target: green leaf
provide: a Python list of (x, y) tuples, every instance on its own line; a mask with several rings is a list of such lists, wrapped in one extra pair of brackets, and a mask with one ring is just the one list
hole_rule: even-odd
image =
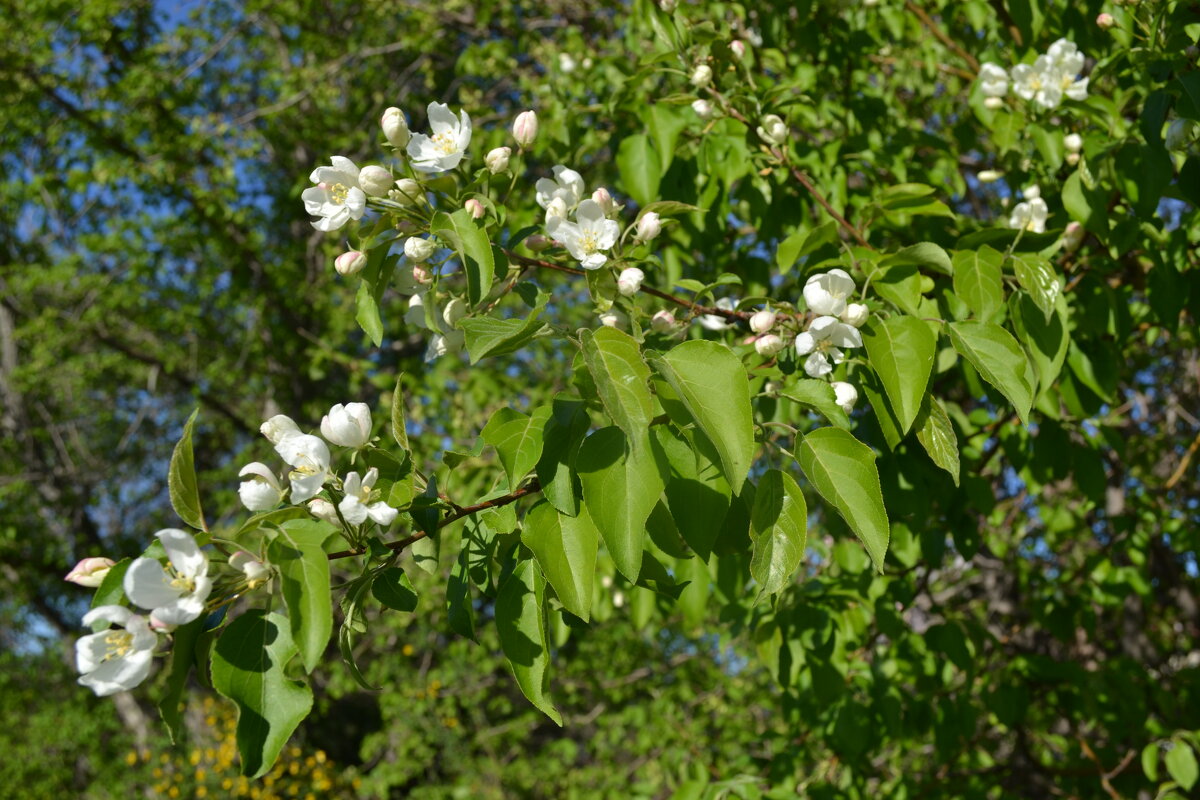
[[(130, 558), (124, 558), (114, 564), (96, 589), (89, 608), (94, 608), (104, 605), (120, 605), (125, 599), (123, 584), (124, 576), (132, 562)], [(107, 626), (103, 623), (98, 623), (98, 627), (103, 628)]]
[(584, 402), (578, 398), (560, 394), (554, 398), (551, 413), (546, 419), (542, 434), (543, 444), (542, 454), (535, 468), (544, 498), (563, 514), (574, 516), (579, 513), (579, 481), (575, 471), (576, 453), (587, 432), (590, 423)]
[(552, 410), (550, 406), (543, 406), (534, 410), (533, 415), (529, 416), (508, 407), (499, 408), (492, 416), (481, 432), (482, 439), (495, 448), (508, 477), (510, 488), (515, 489), (520, 481), (537, 463), (542, 453), (543, 445), (542, 435), (545, 424)]
[(1069, 341), (1065, 299), (1060, 295), (1056, 303), (1056, 310), (1047, 323), (1042, 313), (1028, 294), (1016, 293), (1009, 300), (1009, 316), (1019, 340), (1023, 342), (1029, 354), (1037, 379), (1037, 397), (1041, 396), (1054, 385), (1060, 373), (1067, 356)]
[(1033, 397), (1032, 388), (1026, 374), (1032, 369), (1027, 358), (1016, 340), (1005, 330), (997, 325), (979, 321), (970, 320), (949, 323), (948, 328), (953, 347), (976, 368), (984, 379), (1002, 393), (1015, 408), (1022, 422), (1027, 423)]
[(645, 431), (653, 414), (653, 402), (648, 386), (650, 370), (644, 361), (638, 344), (631, 336), (614, 328), (602, 327), (595, 331), (583, 331), (580, 338), (584, 359), (605, 409), (614, 422), (626, 435), (635, 444)]
[(1158, 767), (1159, 745), (1157, 742), (1152, 742), (1144, 747), (1140, 755), (1140, 761), (1143, 772), (1148, 780), (1158, 783)]
[(531, 550), (560, 601), (567, 610), (586, 622), (590, 619), (594, 577), (599, 538), (599, 534), (586, 509), (582, 507), (577, 517), (561, 515), (551, 504), (543, 502), (533, 507), (526, 516), (521, 540)]
[(680, 433), (674, 432), (667, 426), (660, 426), (653, 432), (665, 455), (670, 472), (665, 489), (670, 515), (678, 531), (691, 549), (706, 561), (721, 530), (731, 502), (731, 488), (720, 466), (719, 455), (711, 441), (699, 431), (691, 430)]
[(478, 226), (470, 211), (464, 208), (449, 214), (435, 213), (430, 230), (455, 250), (462, 264), (467, 280), (468, 299), (471, 306), (476, 306), (490, 292), (496, 271), (493, 249), (485, 231)]
[(866, 548), (877, 570), (882, 572), (890, 536), (889, 523), (883, 500), (879, 476), (872, 450), (849, 433), (836, 428), (821, 428), (804, 435), (799, 442), (796, 455), (803, 472), (824, 499), (835, 507)]
[(1061, 292), (1061, 286), (1053, 266), (1049, 260), (1037, 254), (1031, 253), (1018, 254), (1014, 253), (1011, 258), (1017, 278), (1022, 287), (1027, 291), (1044, 314), (1047, 324), (1053, 314), (1057, 299)]
[(664, 489), (665, 459), (656, 443), (646, 431), (642, 431), (643, 442), (637, 447), (627, 447), (626, 437), (619, 428), (612, 426), (593, 432), (582, 444), (576, 459), (576, 466), (582, 484), (584, 503), (618, 569), (631, 581), (636, 581), (641, 565), (646, 522)]
[(199, 409), (196, 409), (189, 417), (184, 427), (183, 435), (175, 447), (169, 464), (168, 483), (170, 501), (175, 512), (185, 523), (193, 528), (208, 531), (203, 516), (194, 466), (192, 436)]
[[(663, 172), (668, 169), (673, 158), (680, 133), (687, 128), (689, 123), (688, 114), (691, 110), (684, 110), (677, 107), (656, 103), (647, 108), (647, 123), (650, 134), (654, 141)], [(646, 209), (662, 214), (658, 209)]]
[(218, 639), (212, 655), (212, 679), (214, 688), (238, 706), (237, 739), (242, 774), (254, 778), (260, 777), (270, 769), (297, 726), (311, 711), (313, 699), (311, 689), (303, 682), (286, 678), (285, 667), (297, 652), (284, 617), (254, 608), (235, 618)]
[(788, 386), (786, 391), (781, 396), (798, 403), (812, 407), (822, 414), (829, 422), (841, 428), (849, 429), (850, 423), (848, 415), (836, 402), (836, 395), (831, 385), (825, 381), (810, 379), (799, 379), (793, 384)]
[(516, 352), (533, 340), (548, 333), (550, 329), (548, 325), (538, 319), (544, 307), (544, 300), (524, 319), (498, 319), (488, 315), (460, 319), (456, 326), (463, 331), (465, 336), (465, 345), (472, 365), (486, 356), (497, 356), (510, 354)]
[(363, 280), (360, 284), (356, 297), (356, 320), (364, 332), (377, 348), (381, 345), (383, 337), (383, 327), (377, 302), (370, 285), (367, 281)]
[(957, 251), (953, 259), (954, 271), (953, 281), (955, 292), (979, 319), (990, 320), (1004, 304), (1004, 292), (1002, 280), (1003, 254), (985, 244), (977, 250)]
[(176, 629), (172, 635), (170, 665), (158, 705), (159, 713), (167, 728), (172, 743), (177, 744), (182, 741), (185, 730), (183, 723), (183, 714), (184, 696), (187, 680), (195, 660), (197, 641), (204, 630), (205, 618), (202, 617)]
[(391, 609), (406, 612), (413, 612), (418, 606), (418, 597), (410, 581), (404, 571), (398, 567), (388, 567), (377, 574), (372, 584), (372, 592), (375, 598), (383, 605)]
[[(904, 248), (896, 253), (887, 256), (880, 261), (880, 265), (887, 267), (902, 265), (910, 265), (918, 267), (927, 267), (946, 275), (952, 275), (954, 271), (951, 259), (944, 249), (938, 245), (930, 242), (921, 242)], [(947, 208), (947, 215), (953, 216)], [(907, 213), (917, 213), (911, 211)]]
[(625, 138), (620, 144), (617, 155), (617, 164), (621, 178), (621, 184), (632, 198), (640, 205), (647, 205), (657, 197), (662, 174), (661, 160), (657, 150), (647, 136), (640, 134)]
[(778, 470), (771, 469), (761, 478), (757, 485), (751, 516), (750, 534), (753, 544), (750, 572), (760, 587), (759, 599), (783, 591), (803, 559), (807, 532), (807, 509), (802, 492), (792, 477)]
[(936, 351), (937, 338), (926, 323), (914, 317), (896, 315), (885, 320), (875, 319), (862, 329), (863, 339), (871, 365), (879, 376), (900, 426), (901, 437), (907, 433), (919, 413), (932, 370)]
[(447, 586), (447, 622), (452, 631), (472, 641), (476, 640), (473, 610), (471, 600), (468, 555), (470, 550), (464, 546), (451, 570), (450, 579)]
[(545, 630), (544, 603), (545, 580), (532, 561), (526, 560), (519, 563), (500, 589), (495, 602), (495, 621), (501, 645), (522, 691), (532, 704), (561, 726), (562, 718), (547, 694), (549, 655)]
[(949, 417), (942, 403), (931, 395), (926, 395), (925, 402), (917, 422), (917, 438), (933, 462), (950, 474), (956, 486), (959, 485), (960, 462), (957, 438)]
[(694, 422), (716, 447), (727, 479), (734, 493), (739, 493), (753, 459), (755, 447), (748, 377), (741, 361), (729, 348), (716, 342), (693, 340), (679, 345), (664, 355), (651, 360), (652, 366), (675, 392)]
[(392, 398), (390, 421), (393, 438), (403, 450), (410, 451), (410, 446), (405, 421), (404, 394), (402, 385), (404, 374), (399, 372)]
[(776, 253), (776, 263), (781, 273), (786, 274), (792, 269), (798, 259), (813, 252), (822, 245), (837, 241), (837, 223), (832, 220), (809, 231), (799, 231), (789, 236), (779, 244)]
[(289, 520), (280, 526), (278, 536), (269, 544), (268, 553), (270, 562), (279, 572), (283, 596), (287, 606), (292, 637), (299, 649), (305, 670), (311, 673), (322, 657), (331, 635), (333, 625), (329, 562), (321, 544), (336, 531), (328, 522), (309, 520)]
[(672, 216), (677, 216), (688, 213), (703, 212), (705, 209), (690, 204), (677, 201), (655, 201), (641, 208), (638, 214), (639, 219), (646, 214), (651, 212), (656, 213), (663, 217)]
[(1172, 741), (1172, 746), (1166, 753), (1164, 760), (1168, 772), (1173, 780), (1186, 791), (1190, 791), (1197, 781), (1198, 777), (1198, 766), (1194, 752), (1188, 744), (1180, 739)]
[(919, 309), (921, 298), (921, 275), (913, 264), (897, 264), (887, 268), (877, 276), (872, 286), (877, 294), (911, 316), (920, 316)]
[(366, 596), (372, 585), (375, 573), (369, 572), (348, 583), (340, 602), (344, 620), (338, 634), (338, 646), (344, 662), (354, 680), (364, 689), (370, 691), (379, 691), (379, 687), (374, 686), (368, 682), (358, 666), (353, 648), (354, 634), (365, 632), (366, 626), (362, 609)]

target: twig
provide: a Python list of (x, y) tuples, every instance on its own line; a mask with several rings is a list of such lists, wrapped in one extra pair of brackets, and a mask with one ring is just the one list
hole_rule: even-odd
[(972, 55), (966, 51), (945, 33), (929, 15), (925, 10), (910, 0), (906, 0), (905, 5), (908, 10), (919, 18), (922, 22), (940, 42), (966, 62), (977, 75), (980, 68), (978, 60)]
[(1185, 452), (1176, 468), (1163, 487), (1167, 490), (1171, 490), (1179, 482), (1190, 463), (1191, 458), (1200, 446), (1200, 434), (1199, 432)]

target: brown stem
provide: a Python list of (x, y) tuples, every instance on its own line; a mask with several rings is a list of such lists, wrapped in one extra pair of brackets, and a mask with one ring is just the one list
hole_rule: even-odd
[(977, 75), (980, 65), (977, 59), (965, 50), (945, 33), (923, 8), (910, 0), (906, 0), (905, 5), (908, 10), (920, 19), (923, 23), (940, 42), (966, 62)]

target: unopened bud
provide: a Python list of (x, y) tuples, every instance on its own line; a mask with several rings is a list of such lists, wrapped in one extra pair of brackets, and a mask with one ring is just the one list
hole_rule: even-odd
[(277, 444), (284, 438), (291, 435), (300, 433), (298, 426), (291, 418), (285, 415), (278, 414), (265, 421), (260, 427), (260, 432), (273, 444)]
[(700, 88), (706, 86), (711, 82), (713, 75), (712, 69), (706, 64), (700, 64), (694, 70), (690, 78), (691, 85)]
[(771, 145), (782, 145), (787, 141), (789, 133), (787, 126), (779, 116), (774, 114), (768, 114), (763, 116), (757, 130), (758, 135), (766, 142)]
[(501, 173), (508, 169), (511, 152), (511, 148), (507, 147), (498, 147), (488, 152), (485, 158), (485, 167), (493, 174)]
[(90, 588), (98, 587), (115, 563), (112, 559), (104, 557), (91, 557), (80, 560), (64, 578), (66, 581)]
[(1096, 23), (1099, 28), (1106, 30), (1111, 28), (1116, 24), (1116, 20), (1111, 14), (1105, 13), (1100, 13), (1096, 19)]
[(514, 122), (513, 131), (515, 140), (521, 149), (528, 149), (536, 139), (538, 131), (538, 120), (535, 112), (530, 110), (519, 113)]
[(998, 110), (1004, 107), (1004, 101), (1002, 97), (989, 96), (984, 99), (983, 103), (984, 107), (990, 110)]
[(332, 503), (322, 498), (316, 498), (308, 502), (308, 510), (314, 517), (340, 527), (340, 521), (335, 508)]
[(256, 558), (250, 552), (240, 550), (232, 554), (229, 558), (230, 567), (243, 573), (249, 589), (253, 589), (265, 582), (269, 574), (269, 568), (261, 561)]
[(763, 392), (771, 397), (778, 397), (782, 389), (782, 385), (776, 381), (767, 381), (763, 387)]
[(368, 165), (361, 169), (359, 175), (359, 183), (363, 191), (370, 197), (385, 197), (394, 185), (393, 177), (387, 169), (376, 165)]
[(605, 313), (600, 315), (600, 321), (603, 326), (615, 328), (619, 323), (619, 318), (616, 314), (610, 313)]
[(1064, 230), (1063, 235), (1064, 250), (1069, 253), (1076, 251), (1081, 245), (1085, 235), (1085, 231), (1082, 225), (1076, 221), (1071, 221)]
[(731, 42), (729, 46), (734, 58), (739, 60), (744, 57), (746, 48), (745, 43), (739, 39)]
[(614, 207), (614, 201), (609, 191), (605, 187), (600, 187), (593, 192), (592, 199), (599, 206), (605, 215), (611, 213)]
[(1003, 177), (1003, 173), (996, 170), (984, 170), (977, 173), (978, 180), (982, 183), (991, 183), (996, 181)]
[(417, 237), (411, 237), (406, 240), (404, 246), (404, 251), (407, 258), (412, 261), (417, 262), (422, 262), (428, 260), (432, 255), (436, 249), (436, 245), (434, 241), (430, 239), (424, 239)]
[(645, 277), (644, 272), (640, 269), (633, 266), (622, 271), (619, 276), (617, 282), (618, 290), (620, 294), (627, 297), (632, 296), (638, 292)]
[(636, 238), (641, 241), (646, 242), (655, 238), (660, 234), (662, 226), (660, 216), (655, 212), (646, 212), (638, 220), (636, 226)]
[(767, 334), (759, 337), (755, 341), (755, 349), (758, 354), (765, 357), (772, 357), (784, 348), (785, 344), (782, 338), (775, 334)]
[(851, 412), (858, 399), (858, 393), (856, 388), (852, 385), (845, 382), (835, 381), (831, 385), (835, 393), (835, 402), (848, 414)]
[(1077, 152), (1070, 152), (1065, 155), (1065, 159), (1066, 163), (1070, 166), (1075, 166), (1080, 160), (1080, 154)]
[(482, 218), (485, 215), (486, 211), (482, 203), (476, 198), (469, 198), (464, 204), (464, 208), (470, 212), (473, 218), (478, 219)]
[(534, 252), (541, 252), (552, 246), (552, 240), (545, 236), (540, 234), (532, 234), (525, 239), (523, 243), (530, 250)]
[(403, 178), (396, 182), (394, 188), (388, 192), (388, 198), (402, 205), (413, 205), (422, 199), (423, 193), (420, 185), (416, 180), (409, 178)]
[(1077, 133), (1069, 133), (1064, 138), (1064, 146), (1067, 151), (1073, 153), (1077, 153), (1081, 151), (1083, 144), (1082, 137)]
[(692, 102), (691, 106), (694, 112), (702, 119), (707, 119), (711, 117), (713, 112), (712, 105), (706, 100), (702, 99), (698, 99)]
[(867, 321), (869, 314), (869, 309), (865, 304), (853, 303), (849, 303), (841, 316), (842, 321), (856, 328), (860, 327)]
[(1040, 188), (1038, 185), (1034, 184), (1025, 188), (1022, 193), (1024, 199), (1028, 201), (1029, 200), (1037, 199), (1041, 197)]
[(673, 313), (667, 310), (660, 310), (653, 315), (651, 319), (651, 327), (655, 332), (662, 333), (667, 333), (676, 327), (676, 321)]
[(349, 277), (361, 271), (367, 265), (367, 255), (359, 251), (352, 250), (339, 255), (335, 260), (335, 270), (341, 275)]
[(393, 147), (402, 148), (407, 145), (411, 137), (409, 128), (401, 110), (395, 107), (390, 107), (384, 111), (381, 123), (385, 137)]
[(762, 310), (757, 312), (750, 318), (749, 325), (751, 330), (757, 334), (763, 334), (770, 330), (776, 323), (776, 313), (769, 310)]

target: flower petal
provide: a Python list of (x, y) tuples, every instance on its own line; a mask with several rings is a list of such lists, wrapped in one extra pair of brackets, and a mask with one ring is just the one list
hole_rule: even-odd
[(194, 577), (207, 574), (208, 566), (208, 559), (200, 549), (192, 535), (180, 529), (164, 529), (156, 534), (166, 550), (168, 558), (172, 564), (180, 574), (190, 577)]
[(170, 604), (179, 598), (182, 592), (170, 584), (170, 579), (164, 568), (156, 559), (138, 558), (133, 561), (124, 577), (124, 589), (126, 595), (132, 603), (141, 608), (151, 610)]

